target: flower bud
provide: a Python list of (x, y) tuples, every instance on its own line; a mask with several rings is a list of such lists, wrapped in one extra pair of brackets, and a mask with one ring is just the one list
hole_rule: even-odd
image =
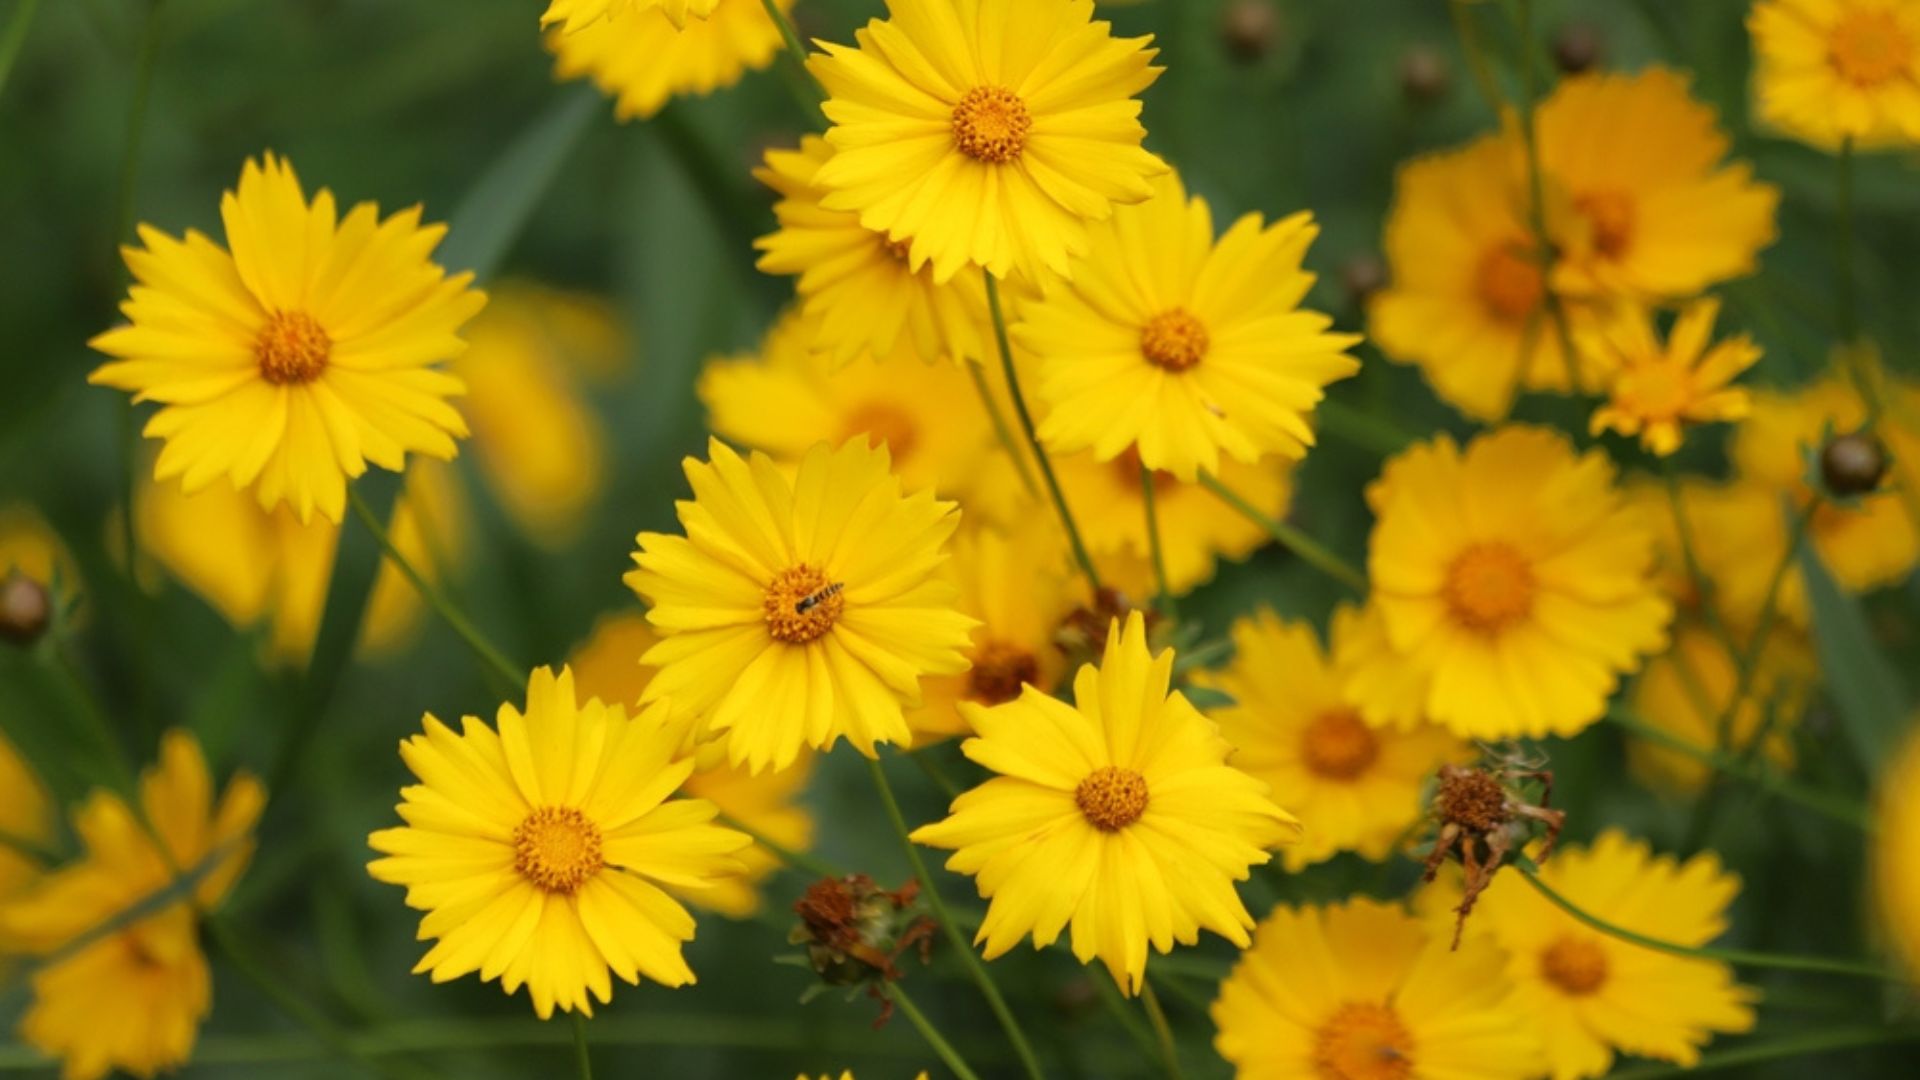
[(1402, 54), (1398, 67), (1401, 89), (1406, 99), (1413, 104), (1430, 104), (1446, 96), (1451, 87), (1451, 74), (1448, 62), (1439, 50), (1429, 45), (1414, 45)]
[(1599, 29), (1593, 23), (1581, 21), (1567, 24), (1553, 37), (1552, 52), (1555, 64), (1564, 74), (1580, 74), (1603, 63), (1606, 51), (1604, 39)]
[(48, 626), (52, 612), (52, 597), (45, 586), (15, 569), (10, 571), (0, 585), (0, 638), (24, 647), (36, 641)]
[(1364, 305), (1372, 295), (1387, 284), (1387, 269), (1379, 256), (1371, 252), (1361, 252), (1348, 257), (1340, 266), (1340, 279), (1350, 301), (1357, 306)]
[(1821, 452), (1820, 465), (1822, 478), (1829, 491), (1839, 496), (1854, 496), (1868, 494), (1880, 488), (1890, 464), (1886, 450), (1878, 438), (1867, 432), (1832, 437)]
[(1279, 28), (1279, 18), (1271, 0), (1234, 0), (1223, 12), (1221, 27), (1222, 44), (1230, 56), (1245, 63), (1253, 63), (1265, 57), (1272, 47)]

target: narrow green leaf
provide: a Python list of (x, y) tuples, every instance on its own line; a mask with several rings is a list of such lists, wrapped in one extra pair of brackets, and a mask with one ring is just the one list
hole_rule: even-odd
[(603, 103), (599, 93), (589, 86), (571, 91), (539, 116), (487, 166), (451, 216), (447, 239), (440, 250), (439, 262), (451, 270), (471, 270), (481, 282), (492, 277)]
[(1892, 755), (1906, 726), (1907, 702), (1905, 690), (1877, 646), (1858, 601), (1839, 587), (1810, 544), (1803, 546), (1799, 560), (1812, 612), (1816, 643), (1829, 695), (1841, 715), (1843, 729), (1863, 765), (1871, 775)]

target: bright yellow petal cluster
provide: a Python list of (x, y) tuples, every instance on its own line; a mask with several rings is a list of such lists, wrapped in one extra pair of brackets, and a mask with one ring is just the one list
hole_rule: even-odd
[(1044, 300), (1024, 305), (1014, 335), (1038, 361), (1038, 393), (1050, 407), (1039, 432), (1050, 447), (1064, 453), (1088, 449), (1102, 462), (1133, 449), (1146, 465), (1188, 482), (1219, 471), (1223, 457), (1250, 464), (1271, 453), (1298, 460), (1315, 440), (1307, 419), (1327, 384), (1358, 371), (1358, 362), (1344, 353), (1360, 339), (1330, 332), (1331, 318), (1299, 307), (1314, 279), (1300, 264), (1318, 229), (1304, 211), (1267, 226), (1259, 214), (1244, 215), (1216, 242), (1210, 209), (1203, 198), (1189, 200), (1181, 180), (1171, 172), (1156, 182), (1151, 200), (1116, 210), (1109, 222), (1091, 228), (1087, 253), (1075, 261), (1071, 281), (1050, 290)]
[[(676, 95), (704, 95), (739, 82), (747, 70), (765, 70), (783, 46), (782, 36), (760, 0), (689, 0), (710, 5), (710, 15), (678, 25), (664, 6), (676, 0), (640, 0), (639, 6), (622, 6), (583, 26), (571, 21), (565, 29), (549, 29), (545, 45), (555, 58), (555, 78), (565, 80), (587, 77), (604, 94), (615, 99), (615, 114), (620, 120), (651, 118)], [(783, 12), (790, 9), (794, 0), (776, 0)]]
[(1481, 937), (1449, 950), (1450, 932), (1434, 928), (1388, 904), (1358, 899), (1325, 907), (1278, 907), (1260, 924), (1251, 947), (1239, 957), (1210, 1012), (1218, 1031), (1214, 1045), (1245, 1080), (1529, 1080), (1543, 1071), (1538, 1043), (1520, 1018), (1531, 1003), (1517, 996), (1505, 975), (1506, 957)]
[(1637, 437), (1648, 452), (1665, 457), (1680, 449), (1685, 425), (1743, 419), (1752, 408), (1748, 393), (1730, 383), (1759, 360), (1762, 350), (1745, 335), (1713, 343), (1712, 332), (1719, 310), (1718, 300), (1702, 299), (1683, 309), (1664, 344), (1657, 338), (1650, 310), (1631, 306), (1607, 321), (1588, 346), (1606, 355), (1602, 365), (1612, 370), (1607, 402), (1592, 414), (1590, 429), (1594, 436), (1609, 430)]
[(344, 514), (347, 480), (365, 473), (367, 462), (399, 472), (409, 452), (450, 460), (468, 429), (446, 398), (462, 391), (461, 381), (433, 366), (461, 352), (460, 328), (486, 303), (467, 272), (450, 277), (429, 259), (446, 228), (422, 225), (418, 206), (382, 219), (374, 203), (359, 203), (341, 219), (332, 194), (323, 188), (309, 203), (289, 163), (271, 154), (245, 164), (237, 190), (225, 194), (221, 207), (228, 249), (191, 229), (181, 241), (142, 225), (142, 247), (123, 251), (136, 282), (121, 309), (129, 323), (96, 336), (90, 345), (116, 359), (96, 369), (88, 379), (163, 404), (144, 432), (165, 441), (154, 471), (160, 481), (179, 479), (189, 494), (223, 478), (237, 488), (251, 488), (263, 510), (287, 503), (304, 524), (317, 511), (337, 524)]
[(959, 523), (955, 506), (924, 491), (904, 496), (886, 450), (858, 437), (840, 446), (816, 445), (789, 472), (758, 451), (746, 460), (716, 439), (710, 445), (710, 463), (687, 459), (684, 467), (695, 497), (677, 504), (685, 537), (642, 532), (626, 583), (651, 605), (648, 618), (664, 639), (642, 658), (659, 669), (642, 696), (647, 703), (670, 700), (677, 713), (699, 717), (708, 735), (726, 734), (729, 762), (758, 771), (789, 767), (805, 747), (828, 749), (844, 737), (865, 755), (875, 756), (877, 743), (910, 743), (904, 708), (919, 704), (922, 677), (962, 673), (972, 620), (954, 609), (957, 589), (943, 573), (944, 544)]
[(1920, 726), (1916, 726), (1893, 761), (1888, 763), (1880, 779), (1876, 820), (1878, 827), (1872, 853), (1874, 881), (1880, 916), (1898, 956), (1915, 982), (1920, 984)]
[(1424, 679), (1426, 715), (1462, 737), (1485, 739), (1573, 734), (1600, 718), (1621, 674), (1637, 667), (1641, 657), (1664, 646), (1671, 607), (1653, 578), (1653, 532), (1613, 486), (1614, 468), (1598, 450), (1579, 455), (1562, 435), (1546, 429), (1515, 425), (1479, 437), (1462, 450), (1447, 436), (1419, 445), (1391, 460), (1367, 497), (1377, 516), (1370, 547), (1371, 602), (1384, 624), (1389, 648), (1348, 672), (1348, 690), (1364, 713), (1377, 722), (1401, 722), (1405, 696), (1391, 688), (1398, 678)]
[(991, 902), (976, 938), (989, 959), (1002, 955), (1030, 933), (1036, 948), (1047, 947), (1071, 924), (1072, 953), (1084, 964), (1098, 957), (1127, 994), (1140, 993), (1150, 944), (1161, 953), (1197, 942), (1202, 927), (1245, 947), (1253, 922), (1234, 889), (1253, 866), (1269, 862), (1268, 849), (1292, 838), (1299, 823), (1270, 799), (1266, 784), (1227, 764), (1231, 747), (1179, 691), (1169, 693), (1174, 653), (1149, 653), (1143, 617), (1136, 611), (1109, 638), (1102, 663), (1082, 667), (1075, 680), (1073, 706), (1029, 686), (1016, 701), (992, 708), (961, 706), (977, 735), (962, 744), (967, 757), (999, 775), (955, 799), (950, 817), (912, 833), (914, 842), (955, 851), (946, 867), (975, 876), (978, 891)]
[(1001, 277), (1017, 271), (1030, 282), (1071, 273), (1070, 256), (1087, 252), (1086, 222), (1108, 218), (1114, 204), (1142, 202), (1153, 193), (1148, 181), (1167, 167), (1143, 148), (1137, 95), (1158, 77), (1148, 39), (1115, 39), (1107, 22), (1095, 21), (1093, 0), (886, 0), (889, 16), (856, 33), (857, 49), (829, 44), (807, 64), (830, 94), (824, 109), (834, 124), (825, 137), (837, 152), (816, 172), (815, 183), (830, 192), (822, 206), (857, 213), (864, 226), (908, 245), (909, 264), (917, 270), (931, 262), (935, 281), (946, 282), (971, 264)]
[(1763, 0), (1755, 4), (1748, 18), (1757, 64), (1754, 82), (1759, 119), (1780, 132), (1832, 152), (1848, 141), (1866, 148), (1920, 145), (1920, 7), (1909, 0)]
[[(1756, 992), (1736, 983), (1733, 970), (1726, 964), (1657, 952), (1596, 932), (1557, 907), (1511, 872), (1497, 876), (1481, 898), (1466, 929), (1469, 939), (1483, 935), (1498, 943), (1509, 955), (1508, 972), (1524, 1004), (1514, 1012), (1536, 1031), (1549, 1060), (1553, 1080), (1582, 1080), (1607, 1074), (1617, 1052), (1693, 1066), (1701, 1049), (1717, 1033), (1743, 1033), (1754, 1027)], [(1610, 829), (1589, 848), (1564, 848), (1539, 870), (1545, 883), (1577, 906), (1636, 933), (1688, 946), (1706, 946), (1726, 930), (1726, 910), (1740, 889), (1739, 877), (1723, 870), (1717, 857), (1708, 852), (1682, 862), (1652, 853), (1647, 844)]]
[(611, 973), (636, 986), (642, 976), (664, 986), (682, 986), (695, 981), (681, 949), (694, 935), (694, 920), (661, 886), (701, 888), (740, 871), (731, 854), (750, 842), (745, 835), (710, 824), (716, 809), (703, 799), (670, 799), (694, 769), (680, 750), (680, 733), (659, 706), (630, 718), (623, 706), (577, 700), (572, 672), (533, 671), (524, 711), (503, 703), (493, 728), (469, 716), (458, 733), (428, 714), (424, 733), (401, 742), (400, 754), (420, 783), (403, 789), (399, 812), (407, 825), (373, 832), (368, 843), (384, 856), (367, 866), (374, 879), (407, 887), (407, 905), (424, 912), (419, 937), (436, 942), (414, 968), (439, 983), (477, 972), (483, 981), (498, 978), (509, 995), (525, 984), (542, 1019), (558, 1008), (592, 1014), (592, 1000), (611, 1001)]
[(575, 32), (602, 20), (640, 12), (657, 11), (677, 27), (683, 27), (689, 19), (705, 19), (712, 15), (722, 0), (551, 0), (541, 19), (542, 26), (557, 24), (563, 32)]
[(53, 841), (56, 825), (56, 809), (45, 787), (11, 741), (0, 733), (0, 902), (10, 899), (36, 878), (41, 869), (40, 862), (21, 848), (46, 849)]
[[(1732, 698), (1737, 677), (1737, 662), (1717, 637), (1700, 626), (1688, 624), (1676, 632), (1671, 650), (1649, 661), (1632, 688), (1631, 703), (1636, 716), (1703, 752), (1718, 748), (1720, 720)], [(1766, 724), (1768, 734), (1756, 753), (1786, 771), (1794, 761), (1793, 735), (1816, 671), (1808, 644), (1783, 628), (1775, 628), (1768, 638), (1740, 707), (1734, 711), (1729, 731), (1732, 746), (1746, 747)], [(1646, 740), (1634, 740), (1628, 746), (1629, 763), (1638, 779), (1661, 789), (1690, 795), (1700, 793), (1715, 773), (1698, 757)]]

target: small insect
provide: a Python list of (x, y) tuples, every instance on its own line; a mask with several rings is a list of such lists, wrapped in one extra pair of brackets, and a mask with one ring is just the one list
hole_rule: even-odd
[(843, 583), (833, 583), (822, 589), (799, 600), (795, 606), (795, 613), (802, 615), (806, 614), (822, 603), (842, 592), (845, 587)]

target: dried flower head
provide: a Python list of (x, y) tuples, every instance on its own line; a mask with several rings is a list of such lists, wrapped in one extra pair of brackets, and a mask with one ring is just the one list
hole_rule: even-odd
[[(1512, 853), (1523, 850), (1543, 829), (1544, 841), (1538, 857), (1542, 863), (1549, 858), (1565, 823), (1565, 812), (1549, 808), (1553, 778), (1542, 760), (1529, 760), (1515, 752), (1499, 755), (1480, 766), (1442, 765), (1431, 809), (1438, 829), (1432, 849), (1425, 860), (1424, 880), (1430, 883), (1449, 854), (1456, 855), (1464, 870), (1464, 892), (1459, 905), (1453, 944), (1457, 950), (1462, 932), (1477, 900)], [(1530, 788), (1538, 786), (1537, 802)]]

